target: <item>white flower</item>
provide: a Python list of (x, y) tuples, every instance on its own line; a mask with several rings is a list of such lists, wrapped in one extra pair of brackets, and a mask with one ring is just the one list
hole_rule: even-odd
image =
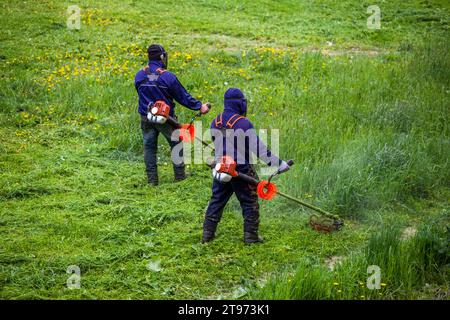
[(159, 260), (155, 261), (150, 261), (147, 265), (147, 269), (155, 272), (160, 272), (162, 269), (160, 265), (161, 261)]

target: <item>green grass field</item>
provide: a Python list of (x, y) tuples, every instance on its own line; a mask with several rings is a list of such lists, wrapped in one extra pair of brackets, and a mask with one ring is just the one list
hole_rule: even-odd
[[(187, 299), (250, 298), (279, 299), (450, 299), (449, 281), (450, 111), (450, 2), (443, 0), (399, 1), (239, 1), (235, 0), (187, 1), (18, 1), (4, 0), (0, 5), (0, 202), (0, 299)], [(317, 233), (308, 226), (309, 211), (280, 197), (272, 201), (261, 200), (261, 231), (265, 244), (249, 246), (243, 244), (242, 217), (236, 198), (227, 206), (215, 241), (206, 245), (200, 244), (204, 212), (210, 196), (212, 176), (201, 164), (188, 166), (189, 179), (174, 185), (168, 145), (161, 139), (159, 147), (160, 187), (146, 186), (136, 92), (133, 83), (135, 73), (146, 64), (146, 47), (153, 42), (161, 43), (169, 52), (169, 67), (194, 96), (213, 105), (212, 111), (201, 119), (205, 128), (222, 108), (224, 90), (232, 86), (242, 88), (249, 101), (249, 117), (258, 128), (280, 129), (280, 157), (297, 162), (289, 172), (277, 179), (278, 189), (340, 215), (346, 221), (343, 230), (330, 234)], [(383, 286), (379, 291), (366, 289), (367, 265), (380, 265)], [(81, 7), (81, 29), (72, 31), (66, 27), (67, 7), (73, 3)], [(374, 4), (381, 8), (381, 30), (367, 28), (367, 6)], [(77, 265), (81, 272), (80, 289), (69, 289), (67, 267)], [(188, 121), (193, 113), (179, 105), (176, 112), (181, 120)], [(330, 271), (331, 261), (343, 261)]]

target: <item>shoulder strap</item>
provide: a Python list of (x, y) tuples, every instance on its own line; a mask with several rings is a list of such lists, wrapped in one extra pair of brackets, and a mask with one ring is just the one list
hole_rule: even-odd
[[(161, 75), (167, 71), (168, 70), (166, 70), (162, 68), (158, 68), (155, 70), (158, 75)], [(150, 69), (148, 65), (143, 68), (143, 71), (148, 75), (155, 74), (151, 72), (150, 73)]]
[(150, 69), (148, 65), (146, 65), (142, 70), (148, 75), (150, 75), (151, 74)]
[(243, 116), (241, 116), (237, 114), (234, 114), (227, 122), (226, 124), (229, 129), (233, 128), (236, 123), (241, 119), (246, 118)]
[(223, 121), (222, 123), (222, 113), (218, 115), (215, 120), (215, 126), (218, 127), (220, 126), (218, 125), (222, 125)]
[[(150, 68), (147, 64), (143, 69), (143, 70), (147, 75), (146, 79), (145, 79), (139, 84), (138, 89), (138, 91), (141, 86), (145, 85), (146, 81), (155, 81), (153, 82), (155, 83), (150, 86), (155, 86), (162, 90), (165, 95), (171, 100), (173, 100), (173, 98), (168, 91), (166, 87), (160, 86), (156, 81), (159, 77), (161, 75), (167, 71), (167, 70), (160, 68), (155, 69), (156, 73), (157, 74), (150, 72)], [(154, 79), (150, 79), (149, 76), (152, 76), (156, 78)]]
[(167, 71), (167, 70), (161, 68), (157, 68), (156, 71), (159, 75), (161, 75)]

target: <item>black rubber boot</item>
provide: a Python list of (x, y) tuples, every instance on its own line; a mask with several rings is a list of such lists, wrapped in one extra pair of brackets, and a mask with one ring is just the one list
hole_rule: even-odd
[(256, 233), (245, 232), (244, 235), (244, 242), (248, 244), (257, 243), (262, 243), (263, 241), (263, 239)]
[(154, 180), (150, 181), (149, 179), (148, 184), (151, 186), (155, 186), (155, 187), (159, 185), (157, 184), (159, 184), (157, 180), (156, 181)]
[(157, 186), (158, 184), (158, 176), (153, 174), (147, 174), (148, 182), (149, 185), (153, 186)]
[(182, 181), (186, 179), (186, 175), (177, 175), (176, 177), (175, 175), (174, 181), (177, 182), (178, 182)]
[(185, 166), (183, 165), (179, 166), (175, 166), (174, 164), (174, 181), (177, 182), (185, 180), (186, 178), (185, 170)]
[(202, 243), (204, 243), (211, 242), (215, 237), (215, 232), (207, 230), (204, 230), (203, 233)]

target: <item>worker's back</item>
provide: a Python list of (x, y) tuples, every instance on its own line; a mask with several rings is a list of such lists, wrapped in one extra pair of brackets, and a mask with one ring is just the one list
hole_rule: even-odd
[(223, 156), (227, 155), (233, 158), (236, 162), (238, 171), (246, 172), (251, 164), (255, 163), (256, 159), (252, 159), (252, 156), (259, 157), (266, 163), (270, 165), (278, 165), (280, 160), (270, 152), (259, 138), (251, 122), (245, 116), (247, 109), (247, 103), (243, 94), (239, 89), (231, 88), (225, 93), (224, 102), (224, 111), (215, 118), (211, 124), (211, 133), (215, 146), (215, 157), (216, 161)]

